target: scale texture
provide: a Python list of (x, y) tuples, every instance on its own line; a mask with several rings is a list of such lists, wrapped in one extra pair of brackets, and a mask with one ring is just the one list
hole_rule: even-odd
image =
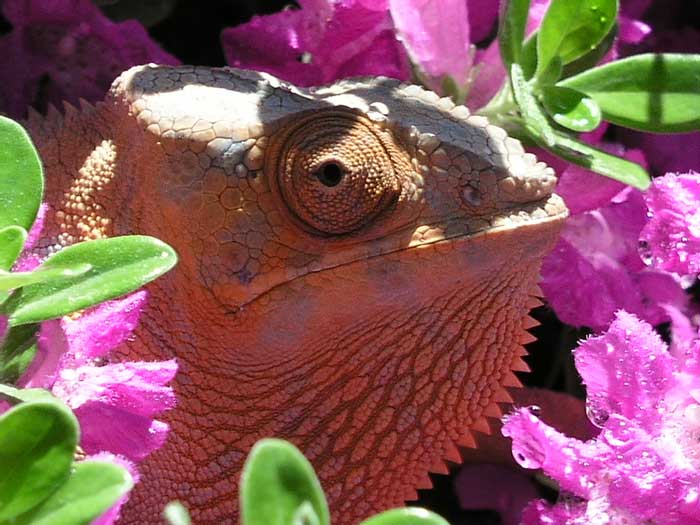
[(178, 359), (180, 371), (175, 382), (179, 405), (166, 416), (173, 429), (166, 445), (143, 464), (143, 478), (124, 511), (123, 524), (157, 523), (165, 502), (177, 498), (188, 506), (197, 525), (238, 523), (237, 488), (241, 466), (253, 443), (265, 436), (284, 437), (299, 446), (315, 466), (328, 497), (335, 525), (352, 525), (371, 514), (415, 498), (417, 489), (430, 487), (429, 472), (446, 473), (446, 461), (460, 462), (459, 446), (475, 446), (474, 432), (489, 432), (488, 418), (500, 416), (500, 404), (511, 401), (506, 388), (520, 385), (513, 372), (527, 370), (521, 359), (534, 322), (527, 315), (539, 295), (536, 286), (541, 259), (554, 244), (567, 209), (554, 193), (555, 173), (499, 128), (423, 88), (383, 78), (344, 81), (322, 88), (300, 89), (265, 74), (227, 68), (148, 66), (132, 68), (117, 79), (104, 102), (31, 116), (28, 125), (46, 166), (51, 220), (38, 250), (46, 254), (81, 240), (133, 233), (156, 235), (176, 248), (181, 260), (175, 270), (149, 286), (150, 303), (135, 336), (118, 358)]

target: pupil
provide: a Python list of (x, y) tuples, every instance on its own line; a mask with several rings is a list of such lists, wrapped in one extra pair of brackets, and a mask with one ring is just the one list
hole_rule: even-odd
[(343, 177), (343, 172), (341, 168), (338, 164), (334, 163), (328, 163), (321, 168), (317, 173), (317, 177), (322, 184), (328, 187), (333, 187), (339, 184)]

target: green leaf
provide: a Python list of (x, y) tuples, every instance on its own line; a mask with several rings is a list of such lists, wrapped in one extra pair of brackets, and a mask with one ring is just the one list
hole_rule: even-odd
[(618, 32), (618, 26), (616, 22), (613, 27), (600, 43), (591, 51), (563, 67), (562, 77), (570, 77), (582, 71), (593, 68), (608, 52), (614, 43)]
[(507, 0), (505, 3), (505, 8), (500, 18), (501, 22), (499, 28), (498, 38), (500, 51), (503, 62), (508, 71), (512, 63), (519, 63), (524, 39), (529, 8), (530, 4), (530, 0)]
[(26, 131), (16, 121), (0, 116), (0, 228), (17, 225), (28, 231), (32, 226), (42, 199), (43, 189), (43, 176), (41, 164), (37, 153)]
[(182, 503), (178, 501), (172, 501), (167, 503), (163, 512), (163, 518), (167, 521), (168, 525), (191, 525), (191, 520), (188, 511)]
[(700, 55), (670, 54), (641, 54), (606, 64), (561, 81), (557, 85), (575, 89), (585, 93), (595, 100), (601, 108), (604, 120), (623, 126), (641, 130), (661, 133), (684, 132), (700, 129)]
[(648, 189), (650, 182), (650, 176), (643, 167), (635, 163), (610, 154), (576, 140), (562, 133), (556, 132), (556, 142), (554, 146), (548, 146), (540, 141), (540, 145), (560, 157), (598, 173), (642, 190)]
[(78, 263), (73, 266), (61, 267), (47, 267), (41, 266), (32, 271), (24, 272), (8, 272), (0, 270), (0, 291), (3, 291), (15, 289), (33, 284), (69, 278), (79, 276), (85, 274), (92, 268), (90, 264), (82, 263)]
[(8, 226), (0, 230), (0, 270), (6, 271), (10, 269), (21, 252), (28, 234), (26, 230), (19, 226)]
[(0, 464), (2, 468), (0, 479), (0, 522), (7, 521), (31, 509), (49, 496), (63, 484), (69, 475), (71, 465), (78, 440), (78, 422), (68, 407), (57, 401), (35, 401), (17, 405), (0, 416)]
[(0, 348), (0, 383), (15, 383), (31, 363), (37, 351), (37, 336), (39, 324), (29, 324), (16, 327), (10, 327)]
[(132, 477), (126, 469), (113, 463), (100, 461), (85, 461), (76, 464), (68, 480), (45, 501), (39, 506), (16, 520), (13, 525), (88, 525), (108, 509), (133, 487)]
[(328, 525), (330, 519), (327, 503), (320, 484), (312, 466), (296, 447), (286, 441), (275, 439), (263, 439), (254, 446), (247, 459), (242, 472), (240, 493), (241, 503), (241, 516), (243, 525), (287, 525), (292, 523), (295, 516), (299, 516), (299, 509), (306, 501), (310, 504), (321, 525)]
[(577, 132), (588, 132), (597, 128), (601, 121), (601, 112), (596, 102), (586, 95), (573, 89), (556, 86), (548, 86), (542, 89), (542, 97), (543, 106), (556, 122), (562, 126)]
[(15, 404), (23, 402), (32, 402), (36, 401), (55, 402), (61, 404), (63, 403), (47, 390), (40, 388), (18, 388), (5, 384), (0, 384), (0, 397), (5, 399), (12, 404)]
[(525, 80), (523, 72), (519, 64), (512, 64), (511, 69), (511, 80), (514, 97), (519, 107), (527, 129), (550, 146), (554, 144), (554, 131), (547, 120), (546, 116), (540, 107), (535, 98), (529, 83)]
[(360, 525), (450, 525), (445, 519), (434, 513), (425, 509), (413, 507), (392, 509), (373, 516), (360, 523)]
[(80, 264), (90, 264), (93, 269), (79, 276), (29, 285), (15, 292), (2, 307), (9, 316), (9, 324), (14, 326), (58, 317), (134, 291), (172, 268), (178, 259), (175, 253), (167, 244), (154, 238), (145, 236), (126, 236), (85, 242), (67, 247), (48, 258), (39, 268), (63, 268)]
[(593, 50), (610, 31), (615, 23), (618, 7), (618, 0), (552, 0), (542, 22), (538, 33), (537, 50), (538, 61), (537, 70), (537, 76), (547, 69), (554, 57), (560, 57), (562, 64), (567, 64)]

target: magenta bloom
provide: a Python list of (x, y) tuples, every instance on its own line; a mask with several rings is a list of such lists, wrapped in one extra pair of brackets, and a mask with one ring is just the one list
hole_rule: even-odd
[(700, 173), (690, 172), (685, 174), (669, 174), (654, 180), (652, 186), (645, 195), (645, 201), (649, 211), (650, 218), (641, 233), (640, 238), (644, 244), (644, 251), (648, 251), (653, 267), (682, 274), (700, 274)]
[(687, 308), (687, 298), (678, 277), (661, 267), (647, 266), (638, 251), (641, 232), (649, 222), (647, 205), (641, 192), (575, 166), (569, 166), (561, 175), (557, 190), (565, 199), (571, 210), (571, 216), (567, 221), (558, 244), (543, 262), (541, 287), (549, 303), (563, 322), (576, 326), (587, 326), (599, 331), (606, 328), (617, 310), (623, 309), (635, 314), (654, 325), (669, 320), (665, 306), (670, 305), (682, 311)]
[(401, 38), (413, 63), (417, 65), (431, 88), (439, 92), (446, 79), (451, 79), (461, 93), (466, 92), (472, 59), (468, 11), (468, 3), (464, 0), (412, 0), (389, 0), (390, 10), (397, 33)]
[(405, 80), (409, 78), (410, 70), (408, 60), (402, 45), (396, 38), (392, 21), (385, 2), (370, 2), (366, 0), (300, 0), (301, 9), (287, 9), (271, 15), (254, 17), (249, 23), (224, 30), (222, 34), (222, 43), (227, 62), (231, 66), (265, 71), (301, 86), (318, 85), (353, 76), (373, 76), (382, 75)]
[(576, 366), (587, 388), (589, 418), (602, 429), (597, 438), (587, 441), (570, 438), (544, 423), (525, 407), (506, 417), (502, 434), (513, 439), (513, 456), (524, 468), (539, 469), (559, 483), (563, 500), (553, 507), (541, 501), (532, 502), (523, 514), (523, 525), (648, 523), (652, 525), (682, 525), (700, 524), (700, 466), (697, 441), (700, 430), (700, 339), (696, 339), (683, 355), (675, 357), (670, 354), (667, 346), (648, 324), (625, 312), (618, 312), (608, 331), (603, 335), (586, 339), (575, 352)]
[(74, 320), (67, 318), (42, 323), (39, 339), (39, 353), (18, 383), (22, 387), (35, 387), (49, 389), (73, 409), (81, 425), (81, 446), (89, 455), (104, 451), (123, 456), (137, 462), (162, 445), (167, 435), (169, 425), (154, 419), (155, 415), (174, 406), (175, 396), (171, 388), (165, 385), (175, 376), (177, 366), (174, 360), (161, 362), (129, 362), (99, 365), (98, 361), (103, 359), (132, 333), (145, 302), (146, 292), (138, 292), (122, 299), (105, 303)]
[(0, 39), (0, 54), (4, 57), (0, 64), (0, 79), (3, 84), (2, 110), (15, 117), (23, 117), (29, 105), (60, 104), (63, 100), (76, 105), (81, 97), (89, 101), (102, 99), (114, 78), (130, 66), (150, 62), (178, 64), (178, 60), (164, 51), (150, 38), (141, 24), (135, 21), (111, 22), (90, 0), (56, 0), (37, 2), (21, 0), (6, 0), (2, 7), (4, 16), (13, 24), (13, 31)]

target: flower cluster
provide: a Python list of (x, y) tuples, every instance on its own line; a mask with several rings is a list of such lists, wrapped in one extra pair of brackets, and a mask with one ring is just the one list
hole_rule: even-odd
[(570, 438), (544, 423), (527, 408), (519, 409), (506, 418), (502, 432), (513, 439), (513, 455), (524, 468), (540, 468), (559, 483), (562, 492), (560, 503), (552, 506), (543, 501), (534, 501), (523, 511), (522, 524), (611, 524), (688, 525), (700, 522), (700, 450), (697, 445), (700, 431), (700, 337), (679, 342), (682, 351), (672, 356), (667, 346), (649, 324), (626, 312), (618, 312), (608, 331), (603, 335), (586, 339), (575, 352), (576, 366), (587, 388), (589, 417), (601, 430), (597, 438), (585, 442)]
[[(135, 484), (139, 477), (136, 465), (164, 443), (170, 428), (165, 422), (155, 419), (158, 414), (175, 406), (176, 399), (173, 389), (167, 385), (174, 377), (178, 368), (175, 360), (152, 362), (131, 361), (109, 363), (109, 358), (134, 332), (141, 312), (146, 304), (147, 292), (139, 291), (122, 299), (106, 302), (78, 315), (41, 322), (37, 341), (37, 352), (29, 366), (17, 381), (17, 386), (24, 388), (42, 388), (50, 391), (72, 409), (80, 425), (80, 447), (88, 459), (112, 462), (127, 468)], [(25, 243), (25, 252), (15, 265), (15, 271), (30, 271), (38, 266), (40, 258), (31, 251), (39, 238), (48, 206), (42, 205)], [(126, 500), (126, 495), (96, 521), (95, 525), (112, 525), (119, 516), (119, 510)], [(0, 316), (0, 342), (4, 337), (7, 327), (6, 317)], [(0, 402), (0, 413), (8, 409), (8, 405)]]

